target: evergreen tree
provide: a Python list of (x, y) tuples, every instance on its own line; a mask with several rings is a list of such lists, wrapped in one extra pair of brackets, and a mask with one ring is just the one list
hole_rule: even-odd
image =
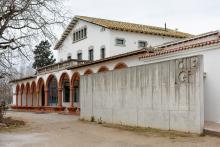
[(50, 43), (46, 40), (47, 41), (41, 41), (39, 45), (35, 46), (34, 55), (34, 60), (35, 60), (33, 64), (33, 67), (34, 69), (42, 67), (55, 63), (56, 59), (54, 59), (54, 57), (51, 51), (50, 52), (50, 47), (51, 47)]

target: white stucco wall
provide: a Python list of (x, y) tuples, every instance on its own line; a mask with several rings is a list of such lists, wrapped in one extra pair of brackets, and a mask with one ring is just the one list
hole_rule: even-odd
[(208, 121), (219, 122), (220, 124), (220, 64), (220, 46), (219, 49), (210, 51), (207, 51), (203, 53), (204, 57), (204, 70), (206, 73), (206, 77), (204, 80), (205, 85), (204, 89), (205, 99), (205, 120)]
[[(104, 30), (106, 31), (101, 31), (101, 29), (102, 27), (83, 21), (78, 21), (78, 22), (74, 28), (69, 34), (63, 43), (61, 48), (58, 51), (58, 57), (57, 61), (60, 61), (61, 57), (63, 60), (67, 60), (67, 57), (68, 53), (71, 53), (73, 59), (77, 59), (77, 53), (80, 49), (82, 52), (82, 59), (87, 60), (88, 60), (88, 53), (89, 47), (93, 46), (94, 52), (94, 60), (100, 59), (100, 50), (102, 46), (105, 46), (106, 50), (106, 56), (109, 56), (110, 37), (109, 34), (110, 34), (108, 29)], [(78, 29), (85, 26), (87, 26), (87, 38), (83, 40), (73, 43), (73, 32)]]
[[(130, 32), (125, 32), (121, 31), (111, 30), (110, 33), (111, 37), (110, 35), (110, 56), (112, 56), (124, 53), (129, 52), (140, 49), (138, 46), (138, 41), (146, 41), (148, 44), (148, 46), (156, 46), (162, 44), (166, 42), (168, 42), (176, 40), (181, 40), (176, 38), (171, 37), (161, 36), (151, 35), (138, 33)], [(120, 38), (125, 39), (125, 46), (119, 46), (115, 44), (115, 40), (116, 38)]]
[[(139, 49), (138, 46), (138, 41), (147, 41), (149, 46), (155, 46), (163, 43), (172, 41), (176, 40), (180, 40), (179, 39), (171, 37), (161, 36), (151, 35), (138, 33), (130, 32), (119, 31), (113, 30), (105, 29), (105, 31), (101, 31), (102, 27), (85, 21), (79, 20), (72, 31), (69, 34), (62, 44), (62, 45), (57, 51), (57, 61), (58, 63), (61, 59), (66, 60), (67, 60), (68, 53), (71, 53), (73, 59), (77, 59), (77, 52), (81, 50), (82, 52), (83, 57), (81, 57), (85, 60), (88, 60), (88, 53), (89, 47), (93, 47), (94, 51), (94, 60), (100, 59), (100, 50), (104, 45), (106, 52), (105, 51), (106, 57), (107, 57), (116, 55), (132, 51)], [(73, 32), (78, 29), (83, 27), (87, 25), (87, 38), (83, 40), (73, 43)], [(125, 46), (116, 46), (115, 43), (115, 39), (118, 38), (122, 38), (126, 40)]]

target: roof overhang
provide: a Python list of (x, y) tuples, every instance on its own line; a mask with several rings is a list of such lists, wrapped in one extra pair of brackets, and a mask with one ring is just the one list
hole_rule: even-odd
[(8, 83), (14, 83), (22, 81), (32, 79), (34, 79), (38, 76), (30, 76), (22, 78), (18, 79), (12, 80)]

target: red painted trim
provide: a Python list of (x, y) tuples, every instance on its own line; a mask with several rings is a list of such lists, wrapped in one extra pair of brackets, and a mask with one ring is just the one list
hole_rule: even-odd
[(98, 71), (98, 73), (103, 72), (109, 71), (108, 67), (104, 66), (101, 66)]
[(114, 68), (115, 69), (121, 69), (129, 67), (125, 64), (126, 63), (121, 62), (117, 64), (116, 64)]
[(87, 69), (84, 73), (84, 75), (86, 75), (93, 74), (93, 71), (91, 69)]

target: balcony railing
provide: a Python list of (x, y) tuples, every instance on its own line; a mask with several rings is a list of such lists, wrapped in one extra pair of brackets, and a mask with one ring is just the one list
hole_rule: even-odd
[(82, 60), (70, 59), (72, 60), (69, 60), (57, 63), (50, 65), (37, 69), (37, 74), (39, 75), (52, 72), (54, 71), (58, 71), (66, 69), (69, 67), (80, 65), (84, 64), (89, 62), (90, 61)]

